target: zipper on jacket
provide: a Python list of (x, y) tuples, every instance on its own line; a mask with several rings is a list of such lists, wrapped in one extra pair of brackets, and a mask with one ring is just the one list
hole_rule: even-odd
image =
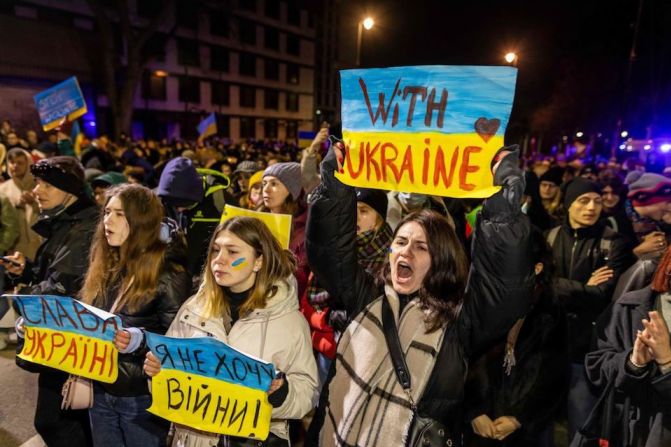
[(574, 240), (571, 252), (570, 262), (569, 269), (569, 279), (573, 279), (574, 259), (575, 251), (577, 246), (578, 240), (578, 235), (577, 230), (574, 230)]

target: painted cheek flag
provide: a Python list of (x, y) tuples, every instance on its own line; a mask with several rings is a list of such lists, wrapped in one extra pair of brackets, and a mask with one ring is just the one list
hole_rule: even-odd
[(199, 134), (198, 140), (201, 141), (208, 137), (217, 134), (216, 116), (213, 111), (209, 116), (199, 123), (197, 127)]
[(494, 186), (489, 164), (497, 150), (502, 147), (514, 96), (517, 71), (514, 67), (445, 66), (412, 66), (376, 69), (341, 70), (343, 138), (348, 150), (343, 173), (336, 173), (336, 177), (346, 184), (353, 186), (455, 197), (488, 197), (500, 188)]
[(227, 205), (224, 208), (221, 219), (221, 223), (234, 217), (239, 216), (251, 217), (261, 220), (269, 229), (273, 235), (284, 249), (288, 249), (290, 240), (292, 217), (291, 215), (255, 211)]
[(264, 440), (268, 437), (272, 410), (267, 393), (275, 374), (273, 365), (247, 355), (214, 338), (173, 338), (146, 332), (148, 346), (161, 363), (161, 370), (152, 380), (152, 404), (148, 411), (169, 421), (212, 433)]
[(118, 376), (118, 352), (113, 343), (115, 332), (123, 326), (119, 317), (69, 297), (53, 296), (10, 295), (17, 304), (24, 319), (25, 337), (24, 346), (18, 356), (24, 360), (53, 368), (83, 377), (106, 383), (114, 383)]
[(76, 77), (72, 77), (50, 88), (35, 95), (34, 99), (41, 123), (44, 131), (48, 131), (59, 126), (64, 118), (68, 121), (72, 121), (83, 115), (87, 112), (87, 107)]

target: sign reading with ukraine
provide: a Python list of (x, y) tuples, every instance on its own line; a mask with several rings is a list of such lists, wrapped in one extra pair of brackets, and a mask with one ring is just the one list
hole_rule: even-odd
[(24, 321), (25, 342), (19, 357), (30, 362), (50, 367), (83, 377), (107, 383), (116, 382), (118, 374), (118, 352), (113, 343), (114, 335), (122, 326), (119, 317), (68, 297), (46, 295), (42, 296), (12, 295), (13, 300), (17, 302)]
[(343, 138), (348, 152), (342, 172), (335, 174), (343, 183), (354, 186), (455, 197), (488, 197), (497, 191), (489, 167), (494, 154), (502, 145), (514, 97), (517, 69), (511, 67), (449, 66), (413, 66), (376, 69), (341, 70)]
[(152, 378), (152, 404), (148, 411), (167, 420), (208, 432), (264, 440), (269, 436), (272, 407), (268, 401), (267, 391), (275, 374), (273, 365), (246, 355), (218, 340), (211, 338), (175, 338), (147, 333), (147, 342), (150, 349), (162, 364), (160, 372)]
[(34, 96), (36, 106), (44, 132), (48, 131), (60, 125), (65, 117), (70, 122), (83, 115), (87, 112), (87, 107), (76, 77), (72, 77)]

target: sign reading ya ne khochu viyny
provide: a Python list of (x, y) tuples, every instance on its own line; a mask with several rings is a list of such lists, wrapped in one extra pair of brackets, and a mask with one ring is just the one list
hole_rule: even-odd
[(21, 359), (106, 383), (114, 383), (118, 376), (118, 352), (113, 343), (114, 335), (122, 326), (119, 317), (68, 297), (45, 295), (41, 296), (19, 295), (11, 295), (12, 299), (17, 302), (24, 320), (25, 341), (23, 349), (18, 355)]
[(503, 144), (503, 139), (513, 102), (517, 70), (511, 67), (447, 66), (412, 66), (376, 69), (341, 70), (343, 138), (348, 150), (343, 173), (336, 173), (336, 177), (347, 184), (355, 186), (456, 197), (487, 197), (496, 192), (489, 166), (494, 154)]
[(269, 433), (272, 407), (268, 401), (267, 392), (275, 375), (274, 365), (251, 357), (213, 338), (176, 338), (147, 333), (147, 345), (161, 363), (161, 372), (152, 378), (152, 404), (148, 411), (173, 422), (209, 432), (265, 440)]

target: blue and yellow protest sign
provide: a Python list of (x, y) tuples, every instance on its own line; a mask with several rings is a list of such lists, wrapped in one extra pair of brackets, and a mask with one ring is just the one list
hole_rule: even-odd
[(35, 95), (34, 99), (44, 132), (59, 126), (65, 117), (69, 121), (73, 121), (87, 112), (87, 107), (76, 77), (72, 77), (50, 88)]
[(517, 69), (510, 67), (446, 66), (413, 66), (376, 69), (341, 70), (343, 138), (348, 150), (343, 173), (336, 173), (336, 177), (348, 185), (363, 187), (457, 197), (487, 197), (496, 192), (489, 166), (495, 152), (502, 146), (514, 96)]
[(147, 345), (161, 363), (161, 371), (152, 378), (152, 404), (148, 411), (167, 420), (208, 432), (264, 440), (268, 438), (272, 409), (267, 397), (267, 391), (275, 374), (273, 365), (248, 356), (218, 340), (211, 338), (175, 338), (147, 333)]
[(222, 223), (234, 217), (240, 216), (256, 218), (264, 222), (271, 232), (279, 242), (282, 248), (288, 249), (290, 240), (292, 217), (291, 215), (255, 211), (227, 205), (224, 208), (221, 219)]
[(115, 332), (122, 327), (121, 320), (117, 316), (80, 302), (70, 297), (49, 296), (10, 295), (17, 304), (24, 319), (25, 343), (19, 357), (27, 361), (50, 367), (83, 377), (107, 383), (116, 382), (118, 374), (118, 352), (113, 343)]

